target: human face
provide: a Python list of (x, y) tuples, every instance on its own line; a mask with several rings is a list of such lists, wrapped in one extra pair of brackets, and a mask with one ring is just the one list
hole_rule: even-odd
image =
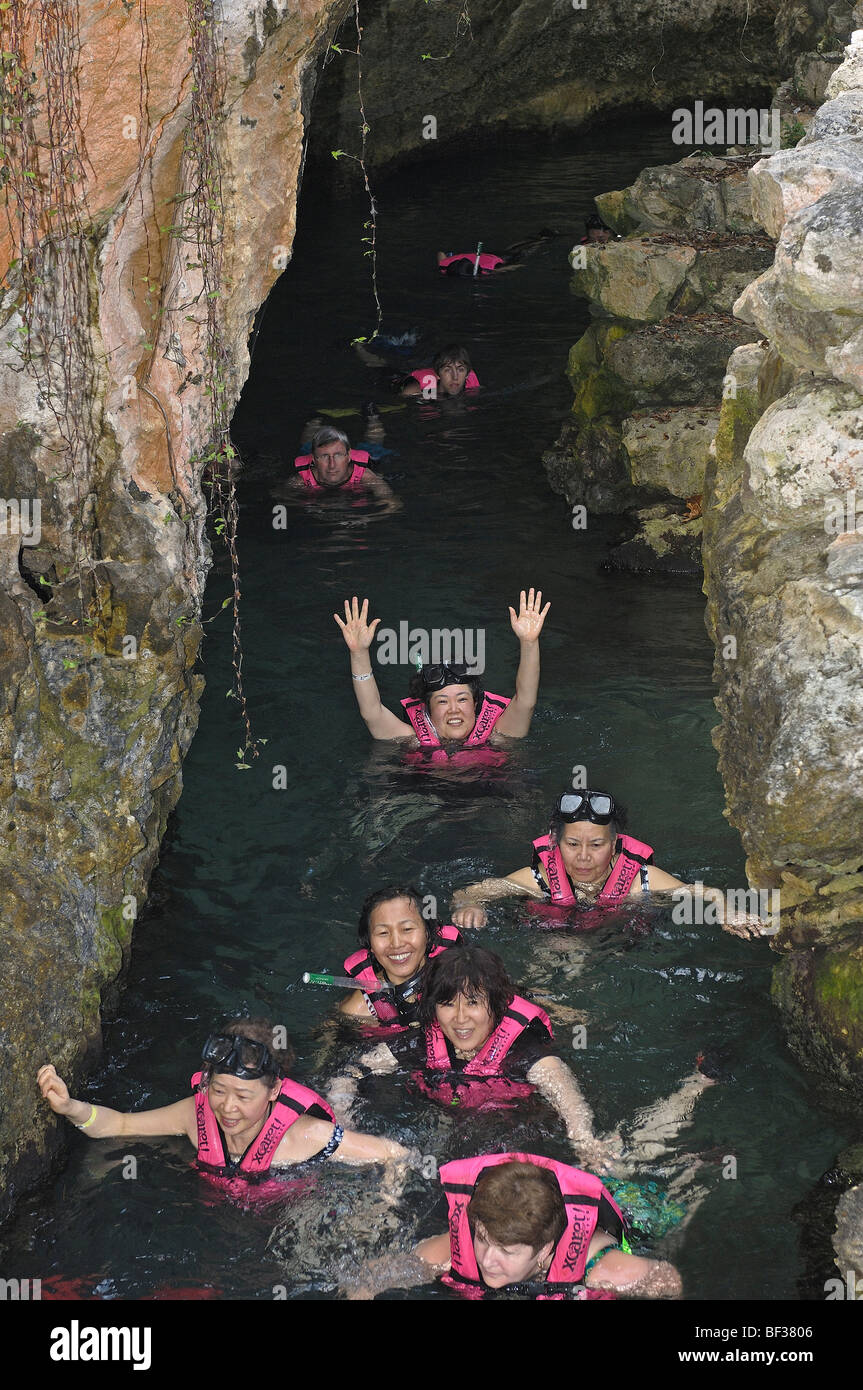
[(494, 1029), (494, 1021), (485, 994), (469, 996), (459, 993), (452, 1000), (436, 1004), (436, 1018), (446, 1038), (460, 1051), (478, 1051), (488, 1039)]
[(564, 826), (559, 843), (564, 864), (567, 872), (574, 882), (589, 883), (601, 880), (606, 873), (613, 857), (616, 838), (609, 825), (597, 825), (588, 821), (578, 821)]
[(441, 393), (451, 396), (459, 394), (464, 388), (468, 373), (467, 365), (460, 361), (443, 364), (438, 375)]
[(420, 969), (425, 959), (427, 944), (427, 924), (408, 897), (398, 897), (375, 906), (369, 917), (369, 938), (372, 954), (390, 981), (396, 985), (412, 978)]
[(474, 699), (470, 688), (465, 685), (448, 685), (430, 695), (428, 703), (429, 718), (438, 735), (441, 740), (462, 740), (469, 736), (476, 722), (476, 713)]
[(474, 1250), (478, 1266), (484, 1282), (491, 1288), (500, 1288), (505, 1286), (529, 1281), (535, 1278), (546, 1265), (552, 1249), (551, 1242), (536, 1251), (530, 1245), (516, 1244), (501, 1246), (491, 1241), (483, 1225), (477, 1221), (473, 1237)]
[(215, 1073), (210, 1081), (207, 1094), (211, 1108), (233, 1151), (240, 1152), (248, 1146), (260, 1131), (267, 1116), (270, 1103), (275, 1100), (280, 1088), (278, 1083), (271, 1087), (264, 1080), (243, 1080), (226, 1073)]
[(348, 479), (353, 467), (348, 450), (342, 442), (337, 440), (331, 443), (320, 445), (314, 452), (314, 471), (321, 486), (328, 488), (338, 487)]

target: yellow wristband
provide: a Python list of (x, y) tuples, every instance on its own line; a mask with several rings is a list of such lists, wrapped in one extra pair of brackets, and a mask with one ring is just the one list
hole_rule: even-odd
[(76, 1126), (79, 1130), (83, 1130), (89, 1127), (95, 1120), (97, 1113), (97, 1107), (94, 1103), (91, 1107), (91, 1114), (85, 1122)]

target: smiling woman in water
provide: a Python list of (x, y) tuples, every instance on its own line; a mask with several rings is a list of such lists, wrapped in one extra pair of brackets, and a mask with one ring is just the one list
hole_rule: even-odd
[(286, 1041), (275, 1047), (273, 1025), (263, 1018), (236, 1018), (206, 1040), (202, 1052), (203, 1068), (192, 1077), (193, 1094), (165, 1107), (128, 1113), (74, 1099), (52, 1065), (43, 1066), (36, 1077), (43, 1097), (55, 1112), (66, 1117), (89, 1138), (185, 1135), (197, 1149), (197, 1167), (214, 1178), (257, 1183), (273, 1169), (338, 1154), (340, 1160), (357, 1163), (385, 1162), (406, 1157), (406, 1151), (394, 1141), (347, 1130), (337, 1124), (327, 1101), (285, 1075), (294, 1055)]

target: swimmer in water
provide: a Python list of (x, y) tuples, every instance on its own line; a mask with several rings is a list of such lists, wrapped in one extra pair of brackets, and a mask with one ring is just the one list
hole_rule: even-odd
[(333, 615), (350, 653), (351, 674), (359, 710), (373, 738), (383, 740), (411, 740), (417, 747), (454, 751), (492, 741), (492, 733), (520, 739), (529, 732), (537, 697), (539, 678), (539, 638), (551, 603), (542, 604), (542, 592), (531, 589), (520, 593), (519, 611), (509, 608), (511, 627), (520, 644), (520, 657), (516, 680), (516, 694), (511, 700), (483, 692), (477, 675), (471, 675), (464, 664), (444, 662), (425, 665), (411, 680), (410, 697), (401, 702), (408, 714), (409, 723), (383, 706), (371, 665), (370, 648), (381, 619), (368, 620), (368, 598), (360, 603), (356, 596), (344, 602), (344, 618)]
[(448, 1204), (448, 1232), (423, 1240), (410, 1255), (395, 1253), (367, 1263), (348, 1292), (350, 1299), (369, 1299), (387, 1287), (418, 1287), (441, 1275), (443, 1283), (469, 1299), (480, 1299), (498, 1290), (545, 1299), (598, 1297), (680, 1298), (682, 1291), (681, 1276), (671, 1263), (632, 1254), (626, 1217), (609, 1190), (590, 1173), (536, 1154), (513, 1152), (455, 1160), (441, 1166), (438, 1175)]
[(275, 1047), (273, 1026), (263, 1018), (236, 1018), (207, 1039), (202, 1052), (203, 1070), (196, 1074), (194, 1094), (162, 1108), (126, 1113), (71, 1098), (67, 1087), (51, 1064), (41, 1067), (36, 1077), (44, 1100), (90, 1138), (186, 1136), (197, 1149), (197, 1164), (203, 1171), (219, 1178), (258, 1180), (272, 1168), (280, 1168), (338, 1154), (338, 1160), (353, 1163), (387, 1163), (406, 1158), (406, 1151), (397, 1142), (344, 1129), (336, 1123), (328, 1103), (311, 1090), (288, 1079), (286, 1072), (294, 1057), (289, 1045)]
[(727, 908), (722, 890), (697, 884), (689, 885), (652, 864), (652, 848), (625, 834), (626, 814), (608, 792), (566, 791), (555, 805), (547, 835), (534, 841), (533, 863), (502, 878), (491, 878), (459, 890), (453, 897), (452, 923), (463, 928), (483, 927), (488, 922), (484, 904), (506, 897), (522, 895), (566, 908), (580, 906), (607, 907), (640, 898), (644, 892), (669, 892), (682, 889), (704, 898), (711, 908), (705, 909), (704, 920), (721, 923), (725, 931), (745, 938), (770, 933), (771, 929), (759, 916)]
[(435, 356), (432, 367), (416, 370), (396, 384), (402, 396), (424, 396), (427, 400), (458, 396), (479, 389), (480, 383), (472, 368), (470, 356), (460, 344), (449, 344)]
[[(607, 1170), (620, 1158), (613, 1143), (594, 1134), (592, 1112), (575, 1078), (556, 1050), (550, 1021), (542, 1009), (518, 995), (500, 957), (479, 947), (456, 945), (430, 960), (423, 977), (419, 1016), (422, 1034), (406, 1033), (388, 1043), (382, 1043), (360, 1060), (373, 1074), (386, 1074), (400, 1068), (410, 1074), (412, 1087), (441, 1104), (471, 1109), (511, 1107), (538, 1091), (563, 1120), (569, 1140), (580, 1160), (592, 1168)], [(341, 1106), (353, 1095), (358, 1076), (340, 1077), (329, 1094)]]
[(297, 475), (287, 480), (283, 486), (310, 497), (367, 491), (378, 501), (392, 504), (395, 500), (392, 490), (382, 477), (367, 466), (368, 453), (358, 450), (352, 450), (347, 436), (341, 431), (329, 426), (323, 426), (316, 431), (312, 438), (310, 455), (298, 457), (295, 461)]
[[(383, 1024), (393, 1028), (417, 1027), (421, 975), (427, 960), (460, 941), (460, 933), (453, 928), (425, 919), (422, 914), (422, 898), (413, 886), (389, 885), (367, 896), (361, 910), (358, 934), (360, 949), (343, 963), (346, 974), (356, 978), (362, 986), (348, 995), (339, 1007), (342, 1013), (361, 1019), (366, 1023)], [(392, 985), (394, 990), (375, 993), (375, 983)]]

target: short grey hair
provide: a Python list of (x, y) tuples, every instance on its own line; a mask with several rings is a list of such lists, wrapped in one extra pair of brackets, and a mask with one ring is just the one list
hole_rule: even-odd
[(342, 442), (349, 454), (350, 444), (346, 434), (332, 426), (324, 426), (315, 432), (311, 440), (311, 450), (314, 455), (318, 447), (337, 442)]

